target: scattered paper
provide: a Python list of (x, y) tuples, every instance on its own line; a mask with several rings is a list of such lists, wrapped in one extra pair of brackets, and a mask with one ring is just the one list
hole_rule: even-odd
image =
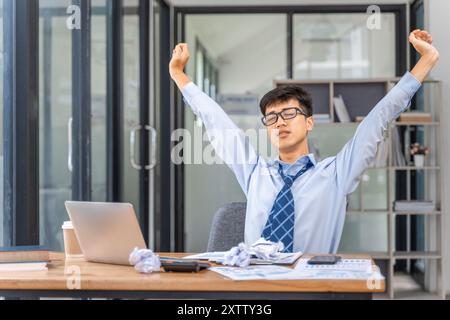
[(277, 275), (281, 276), (284, 274), (288, 274), (292, 269), (287, 267), (279, 266), (250, 266), (245, 268), (231, 267), (212, 267), (208, 269), (210, 270), (216, 272), (233, 280), (257, 280), (266, 279), (269, 277), (273, 277)]
[(227, 251), (218, 251), (216, 252), (208, 252), (197, 254), (186, 256), (182, 258), (184, 259), (203, 260), (207, 260), (215, 263), (216, 259), (220, 259), (223, 260), (224, 256)]
[(268, 280), (332, 280), (381, 280), (385, 278), (381, 274), (377, 272), (373, 273), (369, 273), (346, 271), (340, 271), (318, 270), (302, 271), (296, 270), (292, 270), (291, 272), (283, 274), (278, 274), (270, 275), (265, 278)]
[(308, 264), (308, 259), (300, 259), (296, 266), (288, 274), (280, 275), (270, 275), (267, 279), (274, 280), (289, 280), (312, 279), (322, 280), (323, 279), (348, 280), (379, 280), (384, 279), (377, 267), (373, 265), (371, 259), (342, 259), (335, 264), (329, 265), (316, 264), (312, 265)]
[(367, 259), (343, 259), (338, 263), (334, 265), (311, 265), (307, 264), (308, 259), (300, 259), (295, 268), (293, 269), (281, 266), (250, 266), (245, 268), (229, 267), (213, 267), (209, 269), (233, 280), (369, 280), (376, 281), (385, 279), (378, 268), (372, 264), (371, 260)]
[(304, 258), (299, 260), (299, 261), (295, 267), (295, 270), (309, 271), (318, 270), (328, 270), (343, 271), (366, 272), (372, 272), (372, 261), (369, 259), (343, 259), (339, 260), (336, 264), (309, 264), (307, 263), (309, 259)]

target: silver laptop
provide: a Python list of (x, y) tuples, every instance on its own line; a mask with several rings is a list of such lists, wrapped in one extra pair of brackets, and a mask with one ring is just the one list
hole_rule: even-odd
[(73, 224), (75, 233), (77, 237), (82, 251), (86, 260), (94, 262), (129, 265), (129, 255), (135, 247), (142, 248), (147, 248), (132, 205), (128, 203), (79, 202), (77, 201), (66, 201), (65, 205), (70, 218)]

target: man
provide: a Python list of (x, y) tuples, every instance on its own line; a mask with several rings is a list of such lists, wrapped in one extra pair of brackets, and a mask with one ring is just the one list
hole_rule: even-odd
[(347, 196), (356, 189), (360, 176), (371, 164), (375, 157), (378, 143), (383, 140), (383, 131), (388, 127), (388, 123), (409, 107), (411, 99), (439, 58), (439, 53), (432, 44), (432, 37), (425, 31), (417, 29), (410, 33), (409, 40), (421, 57), (413, 69), (405, 74), (397, 84), (371, 111), (359, 125), (354, 136), (337, 155), (317, 162), (308, 150), (307, 139), (308, 132), (313, 129), (312, 104), (309, 95), (298, 86), (287, 86), (271, 90), (261, 99), (260, 106), (263, 116), (262, 121), (267, 128), (271, 142), (279, 149), (279, 159), (267, 161), (256, 153), (249, 144), (242, 131), (238, 129), (218, 104), (204, 93), (184, 74), (183, 70), (189, 58), (189, 54), (187, 44), (181, 43), (174, 48), (169, 70), (171, 77), (181, 91), (185, 100), (192, 110), (203, 122), (215, 151), (233, 171), (247, 198), (247, 206), (245, 226), (245, 242), (250, 245), (261, 237), (275, 242), (283, 241), (286, 252), (301, 251), (308, 253), (333, 253), (337, 251), (343, 228), (346, 210)]

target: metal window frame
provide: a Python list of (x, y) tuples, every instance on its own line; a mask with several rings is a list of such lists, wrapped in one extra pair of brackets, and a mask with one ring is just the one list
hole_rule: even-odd
[(4, 165), (4, 245), (28, 245), (39, 244), (39, 219), (38, 215), (39, 201), (39, 143), (38, 135), (39, 125), (38, 109), (39, 105), (38, 96), (39, 88), (38, 55), (34, 54), (38, 51), (38, 0), (4, 0), (3, 11), (5, 60), (4, 83), (4, 148), (5, 152)]
[(107, 147), (106, 151), (107, 157), (107, 172), (106, 176), (107, 192), (107, 201), (114, 202), (121, 202), (123, 195), (122, 185), (123, 177), (122, 173), (124, 157), (123, 152), (123, 96), (123, 65), (122, 61), (123, 57), (123, 48), (122, 44), (123, 36), (123, 17), (122, 12), (123, 8), (123, 4), (122, 0), (109, 0), (107, 3), (106, 18), (107, 16), (107, 33), (106, 37), (107, 49), (107, 87), (106, 94), (107, 96), (106, 111), (107, 141)]
[[(44, 80), (42, 84), (44, 97), (43, 99), (44, 103), (43, 107), (43, 129), (44, 141), (51, 141), (52, 137), (52, 132), (53, 130), (51, 125), (52, 121), (52, 101), (51, 97), (52, 93), (51, 83), (52, 75), (52, 63), (50, 55), (44, 54), (43, 57), (43, 75)], [(51, 188), (53, 185), (53, 178), (51, 174), (52, 162), (52, 152), (53, 147), (52, 143), (45, 143), (43, 146), (43, 155), (42, 153), (43, 160), (46, 165), (43, 169), (43, 175), (40, 180), (40, 184), (45, 188)], [(43, 37), (42, 42), (44, 53), (47, 50), (51, 50), (53, 43), (52, 37), (53, 33), (51, 26), (52, 19), (48, 17), (43, 17)]]
[[(298, 5), (296, 6), (228, 6), (206, 7), (200, 6), (178, 7), (174, 7), (174, 32), (173, 36), (176, 41), (185, 41), (185, 15), (190, 14), (259, 14), (263, 13), (282, 14), (287, 14), (287, 35), (286, 39), (287, 55), (287, 74), (290, 79), (293, 75), (293, 15), (301, 13), (365, 13), (367, 9), (368, 5)], [(406, 20), (407, 8), (406, 4), (383, 4), (379, 6), (382, 13), (395, 13), (395, 24), (396, 28), (395, 39), (395, 44), (396, 76), (400, 76), (407, 71), (407, 35)], [(184, 164), (174, 165), (172, 164), (174, 172), (173, 182), (174, 184), (174, 193), (173, 197), (175, 202), (173, 215), (174, 219), (173, 223), (174, 227), (174, 247), (179, 251), (184, 251), (185, 246), (184, 231), (185, 226), (184, 171)], [(174, 108), (175, 118), (172, 125), (176, 128), (180, 128), (184, 127), (184, 109), (180, 104), (181, 98), (180, 94), (177, 90), (174, 94)]]
[[(173, 180), (173, 202), (171, 218), (171, 230), (173, 234), (171, 237), (171, 247), (177, 252), (183, 252), (185, 247), (185, 207), (184, 184), (184, 179), (185, 173), (183, 164), (175, 165), (171, 163), (172, 169), (174, 173)], [(182, 100), (181, 94), (178, 89), (174, 87), (173, 103), (172, 107), (174, 116), (172, 119), (173, 122), (172, 127), (175, 129), (184, 127), (185, 112), (184, 108), (179, 107)], [(173, 15), (174, 32), (173, 39), (177, 42), (184, 42), (185, 36), (185, 13), (178, 8), (174, 8)], [(179, 24), (177, 21), (181, 20)]]
[[(107, 19), (107, 76), (107, 131), (110, 138), (107, 143), (107, 200), (116, 202), (123, 201), (123, 192), (122, 188), (123, 176), (123, 163), (124, 159), (123, 150), (123, 68), (122, 64), (123, 54), (122, 44), (123, 34), (123, 15), (139, 15), (141, 29), (148, 24), (150, 29), (140, 33), (140, 60), (148, 65), (150, 56), (148, 52), (152, 22), (152, 18), (147, 12), (149, 5), (146, 0), (141, 3), (146, 7), (130, 7), (124, 6), (123, 0), (108, 0), (106, 7), (91, 7), (91, 15), (105, 15)], [(154, 168), (158, 171), (156, 185), (161, 186), (160, 197), (155, 200), (155, 230), (154, 235), (156, 242), (155, 247), (168, 251), (170, 244), (170, 217), (162, 212), (170, 211), (170, 181), (166, 177), (170, 177), (170, 109), (162, 108), (157, 120), (161, 126), (161, 133), (158, 142), (158, 166)], [(161, 57), (161, 64), (168, 64), (170, 55), (168, 6), (163, 1), (153, 0), (159, 2), (161, 9), (160, 31), (161, 35), (161, 46), (158, 50)], [(148, 212), (148, 199), (149, 191), (148, 172), (140, 175), (139, 183), (140, 197), (140, 207)], [(169, 75), (162, 71), (159, 79), (154, 79), (161, 82), (160, 90), (161, 106), (170, 105), (169, 82)], [(150, 98), (146, 89), (140, 91), (140, 122), (144, 125), (148, 123), (148, 109)], [(140, 133), (140, 163), (148, 163), (148, 135), (143, 129)], [(68, 16), (64, 8), (41, 8), (40, 13), (50, 19), (55, 16)], [(140, 67), (140, 81), (142, 88), (149, 88), (151, 84), (148, 67)], [(141, 225), (144, 231), (148, 229), (149, 217), (141, 214)], [(147, 241), (147, 232), (144, 233)]]
[[(415, 234), (414, 229), (418, 218), (418, 216), (396, 216), (395, 219), (396, 230), (395, 249), (399, 251), (408, 251), (409, 235), (411, 235), (411, 242), (414, 246), (414, 240)], [(397, 185), (396, 190), (397, 199), (407, 199), (410, 195), (414, 200), (417, 196), (417, 193), (420, 188), (420, 184), (416, 172), (400, 172), (402, 171), (396, 173), (397, 179), (402, 182)], [(394, 271), (407, 271), (414, 270), (414, 264), (416, 260), (400, 260), (396, 262)], [(413, 13), (419, 6), (424, 4), (422, 0), (417, 0), (409, 6), (409, 23), (411, 30), (416, 27), (416, 18)], [(402, 128), (402, 137), (409, 130), (409, 141), (417, 141), (418, 134), (417, 130), (411, 131), (407, 128)], [(411, 66), (417, 62), (416, 54), (416, 50), (410, 50), (409, 54), (409, 58)], [(411, 109), (416, 111), (417, 105), (417, 95), (414, 96), (411, 102)], [(410, 192), (401, 187), (402, 183), (410, 184)], [(402, 139), (402, 145), (406, 144), (405, 143), (404, 139)], [(413, 246), (411, 249), (415, 249)]]
[(91, 172), (92, 168), (91, 163), (91, 24), (90, 20), (91, 14), (91, 0), (73, 0), (73, 4), (80, 6), (80, 29), (72, 29), (72, 114), (73, 120), (72, 133), (73, 153), (72, 190), (72, 200), (91, 201)]
[[(155, 200), (155, 215), (154, 219), (155, 233), (155, 250), (162, 252), (169, 252), (171, 248), (171, 191), (172, 184), (171, 181), (171, 128), (171, 110), (169, 107), (171, 103), (170, 84), (170, 77), (168, 72), (162, 67), (158, 79), (153, 79), (160, 82), (159, 94), (160, 100), (160, 108), (157, 113), (157, 120), (159, 129), (158, 150), (158, 165), (154, 168), (157, 170), (156, 174), (155, 185), (160, 188), (159, 195)], [(160, 46), (158, 50), (160, 58), (160, 66), (169, 66), (171, 54), (170, 37), (170, 18), (169, 7), (164, 1), (154, 0), (159, 4), (160, 12), (159, 28), (160, 36)]]
[[(150, 90), (151, 86), (150, 79), (150, 33), (150, 11), (151, 1), (143, 0), (139, 0), (138, 8), (139, 22), (139, 64), (140, 68), (139, 77), (139, 120), (141, 128), (146, 128), (150, 123)], [(149, 183), (150, 173), (144, 164), (149, 164), (149, 132), (146, 130), (140, 130), (139, 133), (139, 163), (143, 165), (140, 171), (138, 184), (139, 196), (139, 209), (141, 213), (139, 216), (141, 226), (146, 243), (149, 244), (149, 224), (150, 204), (149, 200), (150, 194)]]
[[(418, 241), (417, 240), (418, 236), (416, 228), (420, 226), (423, 227), (425, 233), (425, 224), (423, 216), (416, 215), (403, 217), (398, 217), (396, 221), (400, 230), (405, 237), (398, 239), (397, 243), (399, 246), (398, 250), (402, 250), (402, 246), (408, 248), (408, 234), (410, 235), (411, 247), (411, 251), (425, 251), (421, 248), (417, 248)], [(425, 273), (415, 267), (417, 259), (413, 259), (406, 261), (399, 261), (397, 268), (403, 271), (410, 271), (417, 282), (425, 287)], [(415, 199), (417, 198), (418, 194), (424, 190), (424, 185), (423, 176), (419, 177), (416, 172), (411, 172), (411, 196)], [(418, 26), (416, 12), (419, 8), (424, 6), (423, 0), (416, 0), (409, 6), (410, 26), (411, 31), (418, 27), (423, 28), (423, 26)], [(423, 133), (421, 133), (416, 129), (410, 133), (410, 141), (418, 141), (419, 137), (423, 138)], [(411, 66), (417, 63), (418, 57), (415, 50), (410, 50), (410, 64)], [(418, 102), (417, 95), (414, 95), (411, 104), (411, 109), (417, 110), (417, 104)], [(405, 191), (399, 191), (399, 195), (405, 195)], [(404, 175), (409, 174), (404, 171)], [(397, 237), (401, 236), (397, 233)]]
[[(5, 150), (4, 173), (4, 240), (5, 245), (32, 244), (39, 244), (39, 130), (38, 105), (39, 63), (38, 47), (39, 35), (39, 18), (45, 15), (44, 27), (49, 27), (53, 16), (68, 16), (64, 8), (39, 8), (39, 0), (4, 0), (3, 16), (5, 44), (4, 119), (4, 146)], [(140, 51), (141, 63), (149, 64), (149, 47), (151, 28), (153, 22), (147, 1), (141, 1), (141, 7), (123, 7), (122, 0), (108, 0), (108, 7), (91, 7), (91, 0), (74, 0), (73, 3), (81, 7), (81, 30), (73, 30), (72, 38), (73, 124), (73, 199), (90, 201), (91, 197), (91, 144), (90, 33), (90, 15), (106, 15), (109, 26), (108, 31), (108, 83), (107, 100), (108, 124), (107, 132), (115, 138), (108, 140), (107, 152), (109, 161), (114, 160), (107, 167), (107, 197), (108, 201), (122, 201), (122, 189), (123, 137), (121, 133), (123, 116), (122, 87), (122, 51), (116, 49), (121, 47), (121, 38), (117, 37), (116, 31), (121, 32), (122, 15), (140, 15), (140, 27), (148, 26), (140, 35)], [(166, 214), (170, 209), (170, 131), (170, 108), (161, 108), (157, 121), (161, 128), (159, 143), (157, 185), (161, 186), (160, 197), (156, 198), (155, 231), (156, 247), (165, 250), (170, 249), (170, 217)], [(161, 57), (161, 63), (165, 65), (169, 63), (170, 55), (169, 8), (164, 1), (153, 0), (160, 4), (161, 10), (160, 30), (161, 36), (161, 45), (158, 49)], [(151, 85), (151, 77), (149, 68), (141, 68), (140, 78), (142, 85), (140, 119), (146, 124), (148, 119), (150, 95), (146, 89)], [(168, 74), (162, 71), (159, 76), (160, 88), (161, 106), (170, 105), (170, 83)], [(148, 208), (149, 183), (147, 173), (140, 178), (141, 205)], [(143, 133), (140, 145), (141, 163), (148, 163), (148, 135)], [(148, 216), (143, 214), (143, 230), (147, 230)], [(44, 91), (49, 93), (50, 85), (44, 83)], [(115, 9), (111, 12), (109, 7), (110, 3)], [(19, 87), (21, 94), (16, 94)]]

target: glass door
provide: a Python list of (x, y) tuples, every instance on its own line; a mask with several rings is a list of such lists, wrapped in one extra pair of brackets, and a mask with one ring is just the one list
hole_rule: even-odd
[[(79, 161), (74, 157), (73, 114), (73, 69), (73, 34), (80, 31), (69, 28), (67, 24), (69, 16), (68, 9), (72, 4), (72, 0), (41, 0), (40, 4), (39, 21), (39, 106), (39, 179), (40, 183), (39, 198), (40, 243), (47, 246), (53, 250), (63, 250), (63, 243), (61, 226), (64, 221), (69, 219), (65, 209), (64, 202), (72, 199), (74, 185), (73, 182), (75, 161)], [(90, 161), (91, 182), (88, 200), (99, 201), (106, 201), (106, 109), (106, 0), (97, 0), (92, 1), (90, 57), (91, 96), (90, 139), (91, 144)]]
[[(85, 193), (87, 201), (129, 202), (133, 205), (143, 233), (149, 247), (154, 247), (155, 231), (155, 202), (160, 203), (155, 180), (159, 169), (157, 146), (160, 114), (156, 112), (161, 104), (160, 68), (159, 64), (161, 51), (159, 45), (160, 38), (159, 3), (155, 1), (124, 0), (113, 6), (107, 0), (92, 0), (91, 4), (90, 25), (90, 113), (89, 130), (80, 133), (86, 141), (90, 141), (89, 156), (89, 183), (83, 187), (90, 189)], [(76, 32), (88, 32), (67, 28), (68, 10), (73, 0), (41, 0), (40, 5), (39, 42), (39, 105), (39, 175), (40, 179), (39, 198), (40, 243), (54, 250), (63, 250), (61, 226), (64, 221), (69, 219), (63, 202), (72, 199), (77, 175), (74, 169), (83, 154), (74, 156), (74, 142), (73, 97), (77, 93), (73, 84), (73, 52), (73, 37)], [(110, 34), (109, 26), (113, 26), (118, 18), (120, 27)], [(115, 77), (114, 84), (107, 83), (111, 77)], [(107, 98), (119, 96), (121, 101)], [(119, 121), (113, 122), (112, 113)], [(110, 94), (119, 90), (118, 96)], [(112, 54), (110, 50), (118, 49)], [(82, 118), (81, 123), (88, 118)], [(113, 189), (119, 192), (109, 192)]]
[(142, 124), (140, 116), (140, 93), (142, 89), (140, 85), (140, 51), (139, 36), (140, 30), (139, 28), (138, 1), (123, 1), (124, 10), (124, 14), (122, 18), (123, 32), (123, 41), (122, 48), (123, 56), (122, 61), (123, 73), (123, 80), (122, 84), (123, 92), (122, 100), (123, 116), (122, 122), (123, 144), (122, 156), (124, 160), (122, 164), (122, 201), (131, 203), (134, 208), (140, 222), (141, 228), (144, 228), (143, 218), (145, 215), (145, 208), (142, 207), (142, 198), (147, 196), (145, 194), (141, 194), (139, 189), (140, 183), (140, 175), (143, 173), (140, 155), (139, 143), (143, 136)]
[(155, 1), (124, 1), (123, 30), (123, 115), (123, 161), (122, 166), (123, 178), (122, 201), (132, 203), (137, 214), (144, 237), (149, 247), (154, 249), (154, 222), (155, 184), (155, 172), (157, 164), (157, 133), (155, 119), (155, 98), (153, 64), (154, 51), (149, 50), (155, 46), (151, 25), (153, 8)]

